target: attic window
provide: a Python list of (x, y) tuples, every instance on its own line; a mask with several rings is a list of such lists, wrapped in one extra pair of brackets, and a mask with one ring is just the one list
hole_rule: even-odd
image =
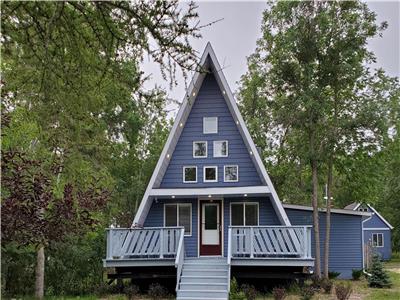
[(204, 178), (203, 181), (206, 182), (217, 182), (218, 180), (218, 175), (217, 166), (205, 166), (203, 170), (203, 174)]
[(183, 167), (183, 182), (186, 183), (196, 183), (197, 181), (197, 167), (195, 166), (187, 166)]
[(196, 141), (194, 142), (193, 143), (193, 157), (196, 158), (206, 158), (207, 156), (207, 141)]
[(213, 156), (216, 157), (227, 157), (228, 155), (228, 141), (214, 141), (213, 145), (214, 147), (213, 152)]
[(238, 165), (227, 165), (225, 166), (224, 167), (224, 182), (238, 182), (239, 178), (238, 167)]
[(206, 134), (213, 134), (218, 133), (218, 117), (204, 117), (203, 120), (203, 133)]

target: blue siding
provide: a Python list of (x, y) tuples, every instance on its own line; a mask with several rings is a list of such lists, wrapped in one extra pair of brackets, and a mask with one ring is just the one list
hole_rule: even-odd
[[(342, 214), (333, 214), (331, 216), (331, 228), (330, 251), (329, 261), (330, 271), (340, 272), (340, 278), (351, 278), (353, 269), (362, 269), (362, 217)], [(291, 209), (285, 209), (292, 224), (293, 225), (312, 225), (312, 211), (297, 210)], [(321, 212), (319, 214), (320, 233), (321, 245), (321, 258), (323, 262), (323, 257), (326, 225), (325, 213)], [(315, 257), (315, 251), (314, 236), (312, 236), (312, 256)], [(321, 265), (323, 269), (323, 263)]]
[(372, 214), (371, 218), (364, 222), (364, 228), (389, 228), (381, 219), (380, 217), (371, 211), (368, 211), (372, 213)]
[(372, 242), (372, 234), (375, 233), (382, 233), (383, 235), (384, 243), (384, 247), (375, 247), (374, 250), (380, 255), (383, 260), (389, 260), (391, 257), (391, 231), (389, 230), (364, 230), (364, 243), (367, 243)]
[(184, 199), (168, 200), (167, 201), (159, 199), (156, 204), (154, 200), (146, 219), (144, 223), (144, 227), (164, 227), (164, 203), (192, 203), (192, 236), (185, 236), (184, 240), (185, 246), (186, 255), (190, 257), (197, 257), (198, 253), (197, 243), (198, 239), (198, 228), (197, 199)]
[[(162, 188), (172, 188), (177, 187), (181, 188), (198, 187), (247, 186), (261, 185), (261, 181), (242, 138), (235, 122), (224, 99), (220, 89), (213, 75), (209, 74), (205, 78), (175, 149), (173, 153), (169, 164), (160, 186)], [(223, 179), (223, 166), (230, 164), (239, 165), (239, 182), (231, 183), (225, 183)], [(213, 158), (213, 140), (228, 140), (229, 155), (225, 158)], [(208, 141), (208, 158), (193, 158), (192, 152), (193, 141)], [(198, 167), (197, 176), (197, 183), (183, 183), (182, 167), (186, 165), (195, 165)], [(203, 166), (207, 165), (218, 166), (218, 182), (214, 183), (203, 183)], [(218, 134), (203, 134), (203, 117), (214, 117), (218, 117)]]

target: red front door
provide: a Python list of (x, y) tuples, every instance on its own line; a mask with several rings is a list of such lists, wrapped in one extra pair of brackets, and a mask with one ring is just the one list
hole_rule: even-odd
[(200, 203), (200, 256), (213, 255), (222, 255), (222, 200), (207, 201), (203, 200)]

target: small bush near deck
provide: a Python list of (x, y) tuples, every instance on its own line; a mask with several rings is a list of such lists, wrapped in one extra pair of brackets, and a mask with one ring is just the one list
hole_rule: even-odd
[(275, 300), (281, 300), (285, 299), (287, 295), (286, 296), (286, 292), (284, 288), (276, 287), (275, 287), (272, 292), (273, 296)]
[(311, 282), (312, 280), (311, 286), (314, 290), (318, 290), (322, 288), (322, 283), (324, 279), (316, 277), (317, 276), (313, 276), (312, 278), (311, 276)]
[(329, 271), (328, 274), (329, 279), (336, 279), (341, 273), (339, 272)]
[(369, 271), (372, 275), (368, 277), (369, 287), (386, 288), (391, 287), (392, 284), (390, 278), (389, 274), (384, 270), (383, 265), (378, 255), (374, 255), (372, 260), (372, 264), (370, 269)]
[(326, 278), (321, 281), (321, 287), (324, 291), (326, 294), (330, 294), (332, 290), (333, 286), (333, 281), (329, 279), (327, 279)]
[(229, 300), (246, 300), (246, 297), (243, 291), (240, 291), (239, 288), (237, 281), (235, 278), (233, 278), (230, 283), (230, 287)]
[(362, 270), (353, 269), (352, 272), (352, 276), (353, 280), (360, 280), (363, 270), (361, 269)]
[(344, 284), (340, 283), (335, 286), (335, 288), (336, 296), (338, 300), (348, 300), (352, 292), (352, 289), (350, 284)]
[(132, 300), (139, 296), (139, 287), (135, 285), (129, 285), (125, 287), (124, 290), (125, 295), (127, 296), (129, 300)]
[(313, 296), (315, 292), (315, 289), (313, 287), (309, 286), (304, 286), (301, 290), (300, 294), (301, 298), (299, 299), (304, 300), (310, 300)]
[(249, 300), (255, 300), (257, 296), (257, 291), (253, 285), (246, 284), (242, 284), (241, 287), (241, 289), (245, 295), (246, 299)]
[(162, 298), (166, 298), (168, 295), (167, 291), (163, 286), (158, 283), (154, 283), (150, 285), (148, 291), (148, 295), (151, 299), (156, 300)]

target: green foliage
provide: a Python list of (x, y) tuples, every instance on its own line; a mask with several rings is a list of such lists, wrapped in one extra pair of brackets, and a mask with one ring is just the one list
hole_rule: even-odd
[(312, 299), (312, 298), (315, 293), (315, 289), (313, 287), (309, 286), (304, 286), (301, 290), (300, 295), (300, 299), (303, 300), (308, 300)]
[(361, 270), (353, 269), (352, 272), (352, 276), (353, 280), (360, 280), (361, 277), (363, 273), (363, 272), (362, 268)]
[(323, 278), (321, 282), (321, 287), (324, 291), (326, 294), (330, 294), (332, 290), (333, 286), (333, 281), (329, 279)]
[(329, 279), (336, 279), (341, 273), (339, 272), (329, 271), (328, 274)]
[(285, 299), (287, 295), (286, 296), (286, 292), (285, 288), (279, 287), (275, 287), (274, 289), (273, 287), (272, 293), (275, 300), (281, 300)]
[(152, 283), (149, 287), (148, 292), (148, 297), (149, 295), (150, 299), (155, 300), (162, 298), (166, 298), (168, 295), (167, 289), (158, 283)]
[(352, 292), (352, 288), (350, 283), (345, 284), (343, 283), (337, 283), (339, 284), (335, 285), (335, 290), (336, 296), (338, 300), (346, 300), (350, 298)]
[(233, 278), (230, 283), (230, 289), (229, 296), (229, 300), (246, 300), (246, 296), (244, 292), (240, 290), (236, 278)]
[(241, 287), (240, 286), (242, 292), (244, 293), (247, 300), (255, 300), (257, 296), (257, 292), (256, 288), (252, 285), (248, 284), (242, 284)]
[(125, 295), (127, 295), (128, 299), (129, 300), (133, 300), (137, 297), (139, 296), (139, 287), (135, 285), (130, 284), (125, 287), (124, 290)]
[(392, 284), (390, 280), (389, 274), (385, 271), (382, 263), (378, 255), (374, 255), (372, 259), (372, 263), (370, 268), (368, 271), (372, 275), (368, 277), (368, 282), (370, 287), (384, 288), (391, 287)]

